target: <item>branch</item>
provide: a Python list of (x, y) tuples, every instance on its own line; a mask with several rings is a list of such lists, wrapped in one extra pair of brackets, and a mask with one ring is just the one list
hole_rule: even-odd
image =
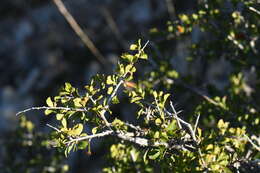
[[(174, 117), (176, 118), (177, 122), (179, 121), (183, 124), (189, 129), (190, 133), (191, 136), (194, 141), (197, 142), (196, 136), (195, 133), (195, 129), (193, 129), (190, 123), (188, 123), (185, 121), (179, 118), (176, 114), (177, 113), (174, 113)], [(171, 108), (174, 110), (172, 111), (176, 112), (174, 107), (172, 103), (173, 102), (170, 102)]]
[[(114, 136), (125, 141), (131, 142), (137, 145), (144, 147), (156, 147), (163, 146), (169, 149), (179, 149), (188, 150), (184, 147), (186, 146), (185, 143), (177, 142), (172, 142), (166, 143), (168, 142), (155, 141), (155, 142), (150, 140), (143, 137), (136, 136), (134, 133), (130, 132), (124, 132), (118, 131), (116, 132), (112, 130), (108, 130), (97, 134), (72, 139), (64, 144), (70, 144), (73, 142), (77, 142), (86, 140), (90, 140), (94, 138), (96, 138), (108, 136)], [(188, 145), (187, 146), (188, 148)]]
[(251, 142), (251, 144), (256, 150), (260, 151), (260, 146), (257, 146), (248, 136), (244, 134), (244, 135), (248, 141), (250, 144)]
[(90, 140), (90, 139), (102, 137), (110, 135), (115, 132), (112, 130), (106, 130), (108, 131), (104, 131), (104, 132), (91, 135), (86, 136), (73, 139), (65, 143), (66, 144), (68, 144), (73, 142), (77, 142), (85, 140)]
[(198, 114), (195, 124), (194, 128), (194, 132), (196, 135), (196, 130), (198, 126), (198, 123), (200, 118), (200, 114)]
[(121, 85), (124, 83), (124, 79), (123, 81), (122, 78), (116, 86), (113, 92), (109, 98), (107, 104), (107, 105), (111, 105), (110, 104), (113, 98), (116, 94)]
[(44, 106), (40, 107), (32, 107), (24, 110), (17, 113), (16, 112), (16, 116), (21, 115), (19, 114), (25, 113), (29, 111), (36, 110), (61, 110), (74, 111), (81, 112), (85, 112), (89, 111), (85, 108), (77, 108), (61, 107), (51, 107)]
[(259, 15), (260, 15), (260, 11), (250, 6), (249, 8), (248, 6), (249, 10), (250, 10), (254, 12)]
[(170, 103), (171, 107), (174, 113), (174, 116), (177, 122), (179, 128), (182, 129), (182, 126), (179, 120), (178, 115), (178, 114), (175, 109), (171, 101)]
[(61, 132), (59, 129), (49, 124), (46, 124), (47, 126), (53, 129), (58, 132)]
[(53, 0), (53, 1), (57, 7), (60, 12), (64, 17), (67, 21), (74, 31), (79, 37), (81, 40), (85, 45), (97, 59), (102, 65), (107, 66), (107, 62), (103, 55), (100, 52), (93, 43), (87, 34), (83, 32), (82, 28), (79, 25), (67, 9), (63, 3), (62, 0)]

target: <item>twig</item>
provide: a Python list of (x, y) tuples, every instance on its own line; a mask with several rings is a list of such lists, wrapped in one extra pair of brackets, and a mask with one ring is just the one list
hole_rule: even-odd
[(133, 125), (133, 124), (126, 122), (125, 121), (125, 125), (126, 125), (133, 129), (137, 131), (142, 131), (142, 129), (138, 126)]
[(112, 130), (108, 130), (106, 131), (105, 131), (101, 133), (90, 135), (86, 136), (73, 139), (65, 143), (66, 144), (72, 143), (73, 142), (77, 142), (85, 140), (89, 140), (95, 138), (107, 136), (112, 134), (113, 133), (115, 132)]
[(46, 124), (47, 126), (57, 131), (57, 132), (61, 132), (59, 129), (49, 124)]
[(125, 82), (124, 81), (122, 78), (116, 86), (113, 92), (109, 98), (107, 104), (108, 106), (110, 104), (113, 98), (116, 94), (121, 85)]
[(144, 147), (156, 147), (163, 146), (169, 149), (178, 149), (189, 150), (184, 147), (186, 146), (190, 148), (194, 148), (194, 147), (186, 145), (182, 143), (178, 142), (174, 143), (175, 144), (165, 142), (157, 141), (150, 141), (150, 140), (143, 137), (138, 136), (137, 137), (135, 133), (129, 132), (125, 132), (110, 130), (109, 130), (96, 134), (87, 136), (76, 138), (66, 142), (65, 144), (70, 144), (74, 142), (77, 142), (85, 140), (89, 140), (95, 138), (103, 137), (111, 135), (116, 137), (125, 141), (131, 142), (137, 145)]
[[(177, 122), (179, 121), (183, 124), (189, 129), (190, 133), (191, 136), (194, 141), (197, 142), (197, 141), (194, 129), (192, 128), (191, 124), (190, 124), (185, 121), (181, 119), (174, 113), (174, 117), (176, 118)], [(170, 102), (171, 107), (175, 113), (177, 111), (174, 111), (175, 109), (172, 103), (173, 102)]]
[(256, 150), (260, 151), (260, 147), (255, 144), (245, 133), (244, 135), (247, 139), (252, 145)]
[[(177, 116), (180, 112), (181, 111), (177, 112), (176, 111), (171, 101), (170, 100), (170, 105), (173, 111), (173, 113), (171, 113), (165, 109), (162, 110), (169, 116), (173, 116), (176, 120), (180, 129), (182, 129), (182, 127), (181, 123), (187, 127), (193, 140), (196, 142), (197, 142), (197, 141), (194, 129), (192, 128), (191, 124), (183, 120)], [(144, 101), (141, 102), (145, 104), (146, 104), (156, 109), (158, 109), (157, 106), (151, 104)]]
[(144, 50), (148, 44), (149, 43), (149, 39), (144, 45), (141, 50), (141, 51), (145, 51)]
[(177, 123), (180, 129), (182, 129), (182, 126), (178, 118), (178, 114), (175, 109), (171, 101), (170, 104), (170, 105), (174, 113), (175, 118), (177, 121)]
[(249, 8), (248, 6), (249, 10), (250, 10), (254, 12), (259, 15), (260, 15), (260, 11), (250, 6)]
[(196, 130), (198, 126), (198, 123), (200, 118), (200, 114), (198, 114), (195, 124), (194, 128), (194, 132), (196, 135)]
[(58, 8), (58, 9), (65, 18), (70, 25), (74, 31), (79, 37), (85, 45), (97, 59), (102, 65), (106, 66), (107, 62), (103, 55), (100, 52), (93, 43), (87, 34), (85, 33), (67, 9), (62, 1), (63, 0), (53, 0), (53, 1)]
[(36, 110), (44, 110), (42, 109), (47, 110), (60, 110), (75, 111), (81, 112), (85, 112), (89, 111), (85, 108), (77, 108), (61, 107), (51, 107), (43, 106), (41, 107), (32, 107), (24, 110), (17, 113), (16, 112), (16, 116), (21, 115), (19, 114), (25, 113), (29, 111)]

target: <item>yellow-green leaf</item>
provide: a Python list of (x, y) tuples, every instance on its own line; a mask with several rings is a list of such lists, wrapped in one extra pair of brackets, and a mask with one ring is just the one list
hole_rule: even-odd
[(48, 115), (52, 113), (53, 111), (54, 110), (46, 109), (44, 113), (46, 114), (44, 115)]
[(112, 94), (113, 90), (113, 87), (109, 87), (107, 91), (107, 94), (110, 94), (108, 95)]
[(138, 48), (139, 47), (135, 44), (131, 44), (130, 46), (130, 50), (137, 50)]
[(47, 105), (50, 107), (54, 107), (54, 103), (52, 101), (50, 97), (48, 97), (46, 101)]
[(67, 128), (67, 121), (64, 117), (61, 121), (63, 128)]
[(64, 114), (56, 114), (56, 118), (57, 120), (61, 120), (63, 118)]

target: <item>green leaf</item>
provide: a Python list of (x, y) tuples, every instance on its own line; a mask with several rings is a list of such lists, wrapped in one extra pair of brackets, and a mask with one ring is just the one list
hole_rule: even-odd
[(166, 129), (169, 134), (173, 134), (173, 130), (174, 131), (177, 129), (177, 125), (176, 120), (173, 120), (167, 127)]
[(130, 54), (125, 54), (121, 55), (121, 58), (129, 61), (129, 62), (133, 62), (134, 56)]
[(109, 87), (107, 91), (107, 94), (110, 94), (108, 95), (112, 94), (113, 90), (113, 87)]
[(111, 85), (115, 83), (113, 80), (111, 75), (110, 74), (107, 78), (106, 83), (109, 85)]
[(162, 124), (162, 122), (160, 118), (158, 118), (155, 120), (155, 124), (158, 126)]
[(79, 150), (80, 148), (81, 150), (86, 149), (89, 143), (88, 141), (80, 141), (77, 146)]
[(73, 102), (75, 106), (76, 107), (82, 107), (81, 100), (80, 98), (75, 98), (74, 100), (73, 98)]
[(138, 158), (139, 154), (134, 148), (130, 151), (130, 154), (132, 158), (133, 162), (136, 162)]
[(149, 151), (149, 149), (147, 149), (144, 154), (143, 157), (144, 162), (148, 161), (146, 160), (147, 158), (147, 154)]
[(142, 47), (141, 43), (141, 39), (138, 39), (138, 49), (140, 50)]
[(119, 98), (118, 100), (117, 96), (114, 96), (112, 99), (112, 103), (115, 104), (116, 104), (120, 103)]
[(148, 55), (144, 53), (143, 52), (139, 58), (142, 59), (148, 59)]
[(150, 155), (149, 154), (149, 159), (154, 160), (160, 156), (160, 151), (158, 149), (154, 154)]
[(50, 107), (54, 107), (54, 103), (52, 102), (51, 97), (48, 97), (46, 101), (47, 105)]
[(163, 98), (163, 107), (166, 101), (170, 95), (171, 94), (165, 94)]
[(128, 64), (125, 68), (125, 73), (131, 72), (130, 71), (132, 67), (133, 69), (133, 65), (132, 64)]
[(133, 103), (135, 103), (142, 99), (142, 97), (137, 97), (139, 96), (132, 98), (131, 98), (130, 102)]
[(47, 109), (44, 111), (45, 115), (49, 115), (49, 114), (53, 113), (53, 110)]
[(72, 135), (77, 136), (81, 134), (83, 130), (83, 124), (80, 123), (74, 126), (72, 132), (71, 130), (69, 134)]
[(130, 50), (137, 50), (138, 48), (139, 47), (135, 44), (131, 44), (130, 46)]
[(72, 88), (72, 85), (71, 84), (66, 82), (65, 85), (65, 89), (64, 87), (65, 91), (70, 92), (71, 92)]
[(61, 120), (64, 116), (64, 114), (62, 114), (58, 113), (57, 115), (56, 113), (56, 118), (57, 120)]
[(61, 121), (63, 128), (67, 128), (67, 120), (64, 118), (63, 117)]
[(153, 91), (153, 95), (155, 99), (159, 96), (158, 95), (156, 91)]
[(92, 127), (92, 134), (96, 134), (98, 129), (98, 127), (94, 127), (93, 129)]
[(159, 139), (160, 135), (159, 131), (156, 131), (153, 137), (157, 139)]

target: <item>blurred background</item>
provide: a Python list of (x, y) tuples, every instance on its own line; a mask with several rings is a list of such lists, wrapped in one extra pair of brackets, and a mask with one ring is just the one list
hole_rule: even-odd
[[(166, 22), (172, 19), (172, 10), (177, 14), (185, 12), (188, 13), (193, 11), (196, 7), (196, 1), (175, 1), (173, 9), (173, 1), (169, 0), (63, 0), (65, 6), (81, 27), (85, 33), (89, 36), (100, 53), (105, 59), (105, 68), (80, 39), (65, 19), (58, 9), (53, 0), (2, 0), (0, 7), (0, 121), (0, 136), (4, 137), (17, 127), (19, 118), (14, 115), (19, 111), (34, 106), (43, 106), (47, 97), (55, 95), (60, 87), (66, 82), (70, 82), (76, 87), (82, 88), (89, 80), (91, 76), (97, 73), (108, 73), (112, 72), (119, 56), (128, 49), (128, 46), (139, 38), (145, 40), (149, 39), (148, 31), (154, 27), (165, 27)], [(74, 153), (68, 160), (72, 172), (82, 173), (91, 172), (99, 172), (104, 162), (104, 152), (107, 150), (97, 146), (93, 148), (93, 153), (90, 157), (83, 152)], [(44, 131), (49, 130), (46, 124), (51, 118), (46, 118), (40, 110), (27, 113), (28, 119), (32, 120), (40, 131)], [(186, 54), (180, 45), (179, 47), (181, 54)], [(174, 44), (167, 46), (173, 49), (177, 46)]]

